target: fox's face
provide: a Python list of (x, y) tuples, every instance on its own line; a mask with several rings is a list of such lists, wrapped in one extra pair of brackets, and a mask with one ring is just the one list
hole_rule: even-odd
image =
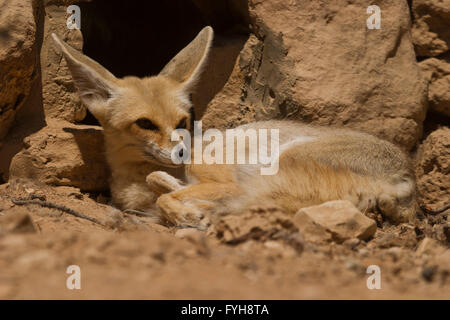
[(193, 106), (190, 99), (190, 95), (204, 64), (212, 42), (213, 32), (210, 27), (205, 27), (195, 39), (166, 65), (159, 75), (145, 78), (129, 77), (118, 79), (107, 70), (91, 59), (66, 44), (53, 34), (54, 42), (63, 53), (73, 77), (81, 99), (94, 116), (98, 119), (105, 131), (116, 152), (123, 153), (124, 157), (131, 158), (135, 161), (146, 161), (169, 167), (176, 167), (171, 158), (172, 149), (180, 142), (171, 141), (172, 132), (177, 129), (190, 129)]
[(118, 90), (109, 100), (105, 108), (105, 113), (100, 116), (105, 132), (114, 139), (113, 143), (115, 149), (128, 154), (136, 161), (147, 161), (170, 167), (175, 166), (171, 159), (171, 153), (178, 141), (171, 141), (172, 132), (177, 129), (185, 129), (190, 130), (192, 103), (180, 84), (164, 76), (158, 76), (142, 79), (127, 77), (117, 82)]

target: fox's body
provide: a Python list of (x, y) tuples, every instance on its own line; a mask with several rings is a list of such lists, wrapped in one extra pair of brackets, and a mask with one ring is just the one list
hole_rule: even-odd
[(280, 207), (289, 212), (295, 212), (300, 208), (331, 200), (348, 199), (363, 211), (377, 208), (388, 217), (394, 220), (406, 220), (413, 216), (416, 210), (414, 177), (407, 158), (396, 146), (367, 134), (344, 129), (317, 127), (290, 121), (260, 121), (241, 126), (242, 129), (279, 129), (279, 171), (273, 175), (260, 175), (260, 165), (224, 164), (194, 164), (181, 167), (174, 164), (171, 159), (171, 151), (178, 142), (171, 141), (171, 132), (178, 128), (190, 129), (191, 105), (189, 94), (205, 63), (212, 39), (212, 29), (208, 27), (202, 30), (199, 35), (168, 64), (158, 76), (140, 79), (133, 77), (118, 79), (92, 60), (66, 45), (54, 37), (65, 56), (83, 101), (103, 126), (106, 146), (106, 156), (112, 172), (111, 190), (115, 203), (124, 209), (152, 211), (157, 207), (162, 221), (181, 226), (185, 225), (198, 226), (206, 212), (239, 212), (250, 206), (257, 205)]

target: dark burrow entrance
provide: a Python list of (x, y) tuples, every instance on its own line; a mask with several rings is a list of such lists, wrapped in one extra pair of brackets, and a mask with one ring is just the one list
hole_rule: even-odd
[[(81, 3), (81, 29), (84, 39), (83, 52), (101, 64), (118, 77), (130, 75), (141, 77), (155, 75), (164, 67), (166, 63), (191, 41), (204, 26), (211, 25), (215, 31), (215, 36), (213, 48), (207, 67), (204, 72), (196, 93), (193, 98), (197, 119), (201, 117), (207, 104), (223, 86), (231, 73), (237, 57), (249, 34), (248, 26), (249, 24), (247, 0), (173, 0), (169, 1), (115, 0), (96, 0), (90, 3)], [(92, 115), (88, 114), (82, 123), (87, 124), (98, 124)]]

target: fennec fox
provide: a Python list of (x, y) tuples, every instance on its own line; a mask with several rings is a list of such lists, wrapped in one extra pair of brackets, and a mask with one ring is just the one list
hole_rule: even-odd
[(54, 41), (65, 57), (82, 101), (98, 120), (104, 129), (106, 156), (112, 172), (111, 189), (114, 202), (122, 208), (157, 213), (161, 222), (179, 226), (204, 227), (206, 213), (222, 211), (227, 212), (242, 212), (245, 208), (256, 205), (279, 207), (289, 212), (296, 212), (299, 208), (337, 199), (348, 199), (363, 211), (377, 209), (394, 222), (409, 220), (416, 212), (415, 184), (408, 158), (394, 145), (367, 134), (341, 129), (319, 127), (288, 121), (265, 121), (248, 124), (241, 128), (279, 128), (280, 157), (278, 174), (263, 176), (250, 165), (211, 164), (174, 165), (171, 159), (171, 151), (178, 142), (170, 140), (172, 131), (178, 128), (191, 129), (191, 103), (189, 96), (206, 62), (213, 36), (212, 27), (205, 27), (193, 41), (173, 58), (157, 76), (143, 78), (129, 77), (118, 79), (99, 64), (66, 44), (53, 34)]

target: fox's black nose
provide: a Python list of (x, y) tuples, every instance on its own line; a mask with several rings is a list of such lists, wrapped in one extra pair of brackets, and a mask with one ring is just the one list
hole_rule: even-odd
[(182, 158), (183, 158), (183, 149), (180, 149), (179, 153), (179, 157)]

